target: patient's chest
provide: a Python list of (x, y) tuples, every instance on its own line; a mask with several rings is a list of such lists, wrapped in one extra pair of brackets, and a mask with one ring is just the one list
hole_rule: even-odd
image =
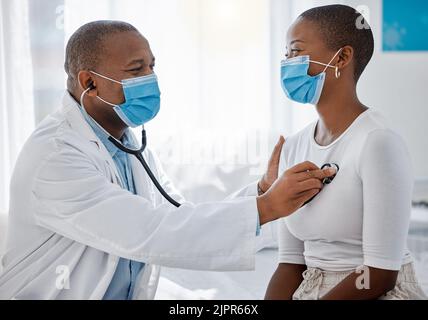
[(326, 149), (314, 147), (313, 145), (301, 146), (294, 150), (284, 150), (287, 154), (284, 160), (288, 169), (294, 165), (308, 160), (320, 167), (326, 163), (336, 163), (340, 169), (334, 180), (328, 185), (308, 204), (286, 219), (287, 224), (291, 233), (301, 240), (320, 240), (330, 242), (341, 241), (339, 242), (360, 243), (362, 235), (363, 207), (362, 183), (357, 171), (358, 159), (358, 145), (343, 141), (343, 142)]

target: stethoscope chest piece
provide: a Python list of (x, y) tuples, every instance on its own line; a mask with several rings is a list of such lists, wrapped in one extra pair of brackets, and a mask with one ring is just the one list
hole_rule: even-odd
[(328, 164), (324, 164), (321, 168), (321, 170), (328, 168), (335, 168), (336, 170), (336, 174), (334, 176), (330, 177), (324, 179), (323, 182), (324, 185), (329, 184), (333, 181), (340, 169), (338, 165), (334, 163), (326, 163)]
[[(334, 179), (339, 171), (340, 170), (339, 165), (338, 165), (334, 163), (325, 163), (321, 168), (321, 170), (328, 168), (335, 168), (336, 170), (336, 174), (333, 176), (326, 178), (325, 177), (322, 182), (324, 186), (325, 185), (331, 184)], [(311, 202), (317, 195), (316, 195), (313, 197), (305, 203), (304, 203), (302, 207)]]

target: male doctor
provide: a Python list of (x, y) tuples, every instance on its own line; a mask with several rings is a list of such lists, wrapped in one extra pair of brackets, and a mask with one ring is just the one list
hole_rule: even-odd
[(267, 172), (259, 182), (244, 189), (226, 201), (196, 204), (185, 202), (167, 178), (154, 154), (146, 149), (143, 155), (162, 186), (181, 206), (177, 208), (166, 201), (155, 188), (138, 160), (120, 150), (107, 139), (111, 135), (128, 147), (138, 147), (129, 127), (141, 126), (155, 117), (159, 109), (160, 95), (154, 70), (154, 57), (147, 41), (131, 24), (115, 21), (96, 21), (83, 26), (74, 33), (66, 48), (65, 70), (68, 75), (67, 89), (60, 109), (42, 121), (25, 145), (16, 164), (11, 184), (10, 218), (6, 253), (3, 259), (3, 272), (0, 277), (0, 299), (152, 299), (155, 295), (160, 266), (201, 270), (249, 270), (254, 268), (255, 252), (255, 238), (260, 225), (290, 215), (321, 190), (323, 178), (333, 175), (335, 171), (321, 170), (312, 163), (303, 163), (286, 172), (278, 178), (278, 161), (283, 139), (278, 144), (274, 151)]

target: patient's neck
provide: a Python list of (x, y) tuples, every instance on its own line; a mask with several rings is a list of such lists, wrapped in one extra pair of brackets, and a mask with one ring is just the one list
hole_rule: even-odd
[(356, 89), (354, 86), (351, 90), (337, 90), (329, 94), (324, 95), (316, 107), (317, 111), (319, 115), (319, 119), (315, 134), (315, 139), (319, 145), (328, 145), (335, 141), (355, 120), (359, 115), (368, 109), (368, 108), (361, 103), (357, 96)]

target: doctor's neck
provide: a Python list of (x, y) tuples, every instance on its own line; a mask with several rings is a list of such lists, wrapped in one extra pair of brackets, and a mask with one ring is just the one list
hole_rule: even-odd
[(126, 124), (115, 114), (108, 116), (106, 112), (101, 113), (97, 113), (95, 112), (92, 114), (88, 113), (103, 129), (107, 131), (110, 135), (118, 140), (121, 140), (127, 128), (128, 128)]
[(92, 119), (100, 126), (110, 135), (116, 139), (121, 140), (128, 126), (121, 120), (110, 106), (104, 106), (100, 107), (97, 103), (92, 103), (91, 98), (89, 98), (85, 95), (83, 98), (83, 102), (84, 106), (81, 105), (80, 98), (76, 98), (76, 94), (70, 93), (73, 97), (81, 106)]
[(368, 108), (361, 103), (357, 95), (355, 83), (347, 83), (344, 81), (335, 85), (334, 88), (330, 87), (330, 91), (326, 86), (319, 102), (316, 107), (319, 117), (319, 119), (316, 136), (326, 136), (333, 139), (339, 137), (353, 122), (359, 115), (368, 109)]

